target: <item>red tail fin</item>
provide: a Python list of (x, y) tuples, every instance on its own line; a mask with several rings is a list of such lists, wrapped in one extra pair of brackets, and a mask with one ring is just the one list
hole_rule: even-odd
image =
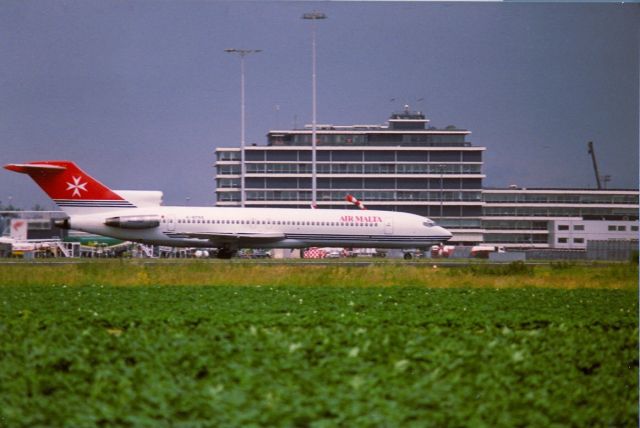
[(17, 172), (28, 174), (60, 207), (105, 208), (121, 208), (132, 207), (133, 205), (92, 177), (79, 168), (76, 164), (70, 161), (39, 161), (22, 164), (13, 164), (5, 165), (4, 168)]

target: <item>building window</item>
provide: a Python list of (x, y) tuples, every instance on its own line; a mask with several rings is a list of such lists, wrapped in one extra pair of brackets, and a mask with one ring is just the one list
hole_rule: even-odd
[(639, 228), (638, 230), (638, 226), (631, 226), (631, 231), (633, 231), (638, 232)]
[(608, 231), (616, 231), (616, 226), (610, 225), (608, 227)]
[(584, 225), (574, 225), (573, 228), (574, 231), (584, 231)]
[(578, 244), (583, 244), (584, 242), (584, 238), (574, 238), (573, 241), (573, 243)]
[(567, 238), (558, 238), (558, 243), (561, 244), (566, 244), (567, 242)]
[(558, 225), (558, 230), (565, 231), (569, 230), (569, 226), (567, 225)]
[(217, 152), (219, 162), (220, 161), (235, 161), (240, 160), (240, 151), (219, 151), (221, 152)]
[(622, 225), (623, 226), (618, 226), (617, 229), (619, 231), (626, 231), (626, 226)]

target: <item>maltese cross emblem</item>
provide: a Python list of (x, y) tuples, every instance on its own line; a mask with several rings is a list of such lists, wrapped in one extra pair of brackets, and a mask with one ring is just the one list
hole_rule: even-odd
[(72, 190), (72, 196), (75, 197), (81, 197), (81, 190), (86, 192), (88, 191), (86, 187), (88, 183), (87, 182), (81, 183), (82, 177), (72, 177), (73, 183), (69, 183), (69, 182), (66, 183), (68, 186), (66, 190)]

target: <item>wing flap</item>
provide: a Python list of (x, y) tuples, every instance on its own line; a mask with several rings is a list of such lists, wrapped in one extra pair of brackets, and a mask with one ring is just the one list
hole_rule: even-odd
[(263, 233), (259, 232), (241, 233), (202, 232), (182, 232), (179, 234), (189, 238), (206, 239), (219, 242), (221, 241), (226, 242), (250, 242), (255, 243), (266, 242), (264, 243), (272, 242), (276, 242), (285, 238), (284, 234), (280, 232), (267, 232)]

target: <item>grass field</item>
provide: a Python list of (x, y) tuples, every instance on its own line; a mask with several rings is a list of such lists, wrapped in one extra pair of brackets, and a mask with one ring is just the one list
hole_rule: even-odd
[(638, 426), (638, 311), (637, 266), (592, 267), (563, 265), (541, 268), (516, 266), (443, 269), (389, 265), (378, 267), (259, 266), (248, 264), (193, 264), (147, 266), (125, 263), (92, 263), (66, 266), (0, 266), (0, 350), (0, 426), (377, 426)]
[(439, 267), (427, 261), (415, 264), (389, 261), (366, 264), (359, 266), (337, 262), (326, 265), (305, 262), (288, 264), (275, 261), (268, 263), (216, 261), (199, 261), (167, 260), (148, 263), (130, 260), (98, 260), (70, 264), (58, 263), (32, 263), (0, 264), (0, 285), (113, 285), (122, 286), (195, 285), (278, 286), (338, 286), (358, 287), (381, 286), (424, 286), (432, 288), (520, 288), (524, 287), (573, 289), (578, 288), (615, 289), (636, 289), (638, 282), (638, 266), (630, 264), (596, 265), (585, 265), (562, 262), (543, 266), (531, 266), (519, 262), (502, 265), (474, 264), (455, 267)]

